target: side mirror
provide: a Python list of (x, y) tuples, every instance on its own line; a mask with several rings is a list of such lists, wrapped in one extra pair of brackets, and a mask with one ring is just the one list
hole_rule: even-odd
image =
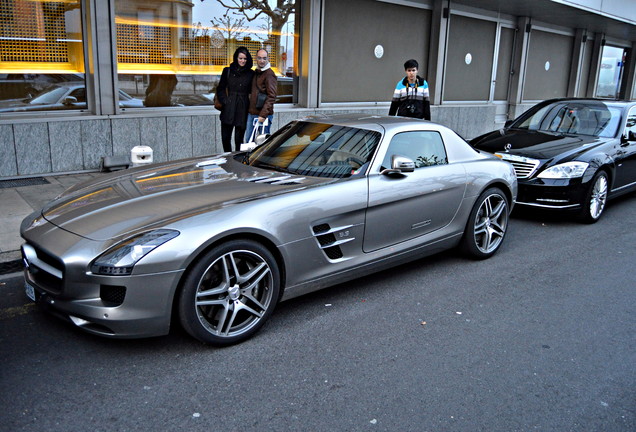
[(403, 156), (397, 155), (393, 155), (391, 158), (391, 169), (387, 169), (383, 170), (380, 174), (384, 175), (401, 174), (415, 171), (415, 163), (409, 158)]
[(62, 100), (62, 104), (65, 105), (72, 105), (76, 103), (77, 103), (77, 98), (76, 98), (72, 96), (67, 96)]
[(626, 132), (628, 133), (622, 135), (621, 140), (621, 144), (626, 144), (630, 142), (635, 142), (636, 140), (636, 132), (630, 130)]
[(508, 128), (513, 122), (515, 120), (507, 120), (504, 125), (504, 128)]

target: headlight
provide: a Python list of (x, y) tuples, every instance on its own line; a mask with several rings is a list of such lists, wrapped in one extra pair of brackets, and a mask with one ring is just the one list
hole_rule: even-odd
[(159, 246), (172, 239), (178, 236), (179, 232), (174, 230), (160, 229), (135, 236), (116, 245), (98, 257), (91, 266), (91, 271), (96, 274), (109, 275), (130, 275), (134, 266), (140, 259)]
[(555, 165), (540, 173), (537, 177), (540, 178), (558, 179), (573, 178), (582, 177), (589, 165), (588, 163), (582, 162), (566, 162), (566, 163)]

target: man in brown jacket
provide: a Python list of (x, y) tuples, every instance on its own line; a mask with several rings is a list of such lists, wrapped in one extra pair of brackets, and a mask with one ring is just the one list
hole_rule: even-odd
[(268, 58), (268, 53), (264, 48), (257, 51), (257, 65), (252, 83), (245, 138), (245, 142), (249, 142), (251, 135), (256, 123), (259, 122), (259, 134), (263, 122), (267, 121), (265, 128), (265, 133), (269, 134), (272, 121), (273, 121), (274, 105), (277, 95), (277, 78), (275, 74), (272, 70)]

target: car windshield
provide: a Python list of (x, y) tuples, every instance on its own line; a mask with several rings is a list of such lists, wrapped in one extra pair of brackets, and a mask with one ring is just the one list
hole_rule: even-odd
[(54, 104), (58, 102), (64, 95), (68, 89), (64, 87), (55, 86), (51, 86), (39, 94), (29, 101), (30, 104), (38, 105), (41, 104)]
[(273, 135), (266, 143), (259, 147), (249, 156), (247, 163), (253, 166), (301, 175), (336, 178), (343, 178), (362, 174), (370, 161), (382, 135), (375, 131), (328, 124), (298, 121), (290, 123)]
[(601, 102), (587, 102), (563, 101), (533, 108), (513, 123), (512, 128), (564, 134), (597, 136), (598, 137), (612, 137), (616, 135), (621, 118), (621, 109)]

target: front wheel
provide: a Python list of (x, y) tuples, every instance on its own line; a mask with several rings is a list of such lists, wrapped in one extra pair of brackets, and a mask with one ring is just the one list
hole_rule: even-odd
[(509, 216), (509, 210), (508, 201), (504, 193), (499, 188), (490, 188), (483, 192), (477, 200), (470, 214), (466, 229), (460, 246), (463, 252), (470, 257), (476, 259), (485, 259), (490, 257), (495, 254), (501, 245), (506, 234)]
[(246, 340), (259, 330), (272, 312), (279, 298), (280, 286), (280, 278), (277, 263), (269, 250), (257, 242), (246, 240), (233, 240), (216, 247), (204, 255), (194, 266), (186, 277), (179, 299), (179, 315), (182, 326), (190, 335), (203, 342), (218, 346), (234, 344)]
[(604, 210), (607, 201), (609, 180), (608, 182), (608, 174), (602, 170), (597, 172), (590, 183), (590, 186), (585, 196), (579, 216), (580, 220), (585, 223), (594, 223), (599, 220)]

